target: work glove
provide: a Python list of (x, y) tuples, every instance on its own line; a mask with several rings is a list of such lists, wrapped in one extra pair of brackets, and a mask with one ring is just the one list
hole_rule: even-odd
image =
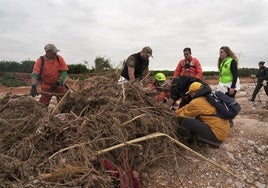
[(36, 84), (32, 84), (31, 90), (30, 93), (32, 97), (38, 96), (37, 89), (36, 88)]
[(52, 92), (55, 92), (58, 86), (62, 85), (62, 83), (58, 81), (56, 83), (52, 84), (51, 89)]

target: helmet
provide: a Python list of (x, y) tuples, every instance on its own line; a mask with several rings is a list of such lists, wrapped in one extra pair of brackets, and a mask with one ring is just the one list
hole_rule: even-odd
[(155, 80), (158, 81), (165, 81), (166, 80), (166, 76), (162, 73), (157, 73), (155, 76)]

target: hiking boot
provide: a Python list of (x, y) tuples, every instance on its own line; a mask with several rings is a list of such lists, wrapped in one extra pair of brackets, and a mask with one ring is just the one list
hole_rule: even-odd
[(221, 144), (221, 142), (216, 142), (212, 141), (202, 138), (199, 136), (197, 136), (197, 141), (199, 142), (200, 141), (211, 145), (217, 148), (219, 148)]
[(188, 146), (192, 145), (193, 144), (197, 141), (196, 136), (190, 135), (189, 137), (185, 137), (181, 136), (180, 137), (179, 141)]
[(233, 124), (233, 120), (229, 120), (230, 126), (231, 127), (233, 127), (234, 123)]

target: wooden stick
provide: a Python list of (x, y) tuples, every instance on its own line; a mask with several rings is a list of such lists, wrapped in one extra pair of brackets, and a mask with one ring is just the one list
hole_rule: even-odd
[(141, 117), (145, 116), (145, 114), (141, 114), (137, 116), (126, 122), (121, 125), (124, 126), (129, 123), (135, 120), (136, 119), (140, 118)]
[(142, 82), (149, 76), (151, 72), (149, 71), (146, 76), (142, 79), (139, 81)]
[(64, 100), (70, 92), (71, 90), (70, 88), (64, 95), (61, 99), (57, 104), (51, 113), (53, 114), (60, 104), (63, 103)]
[(177, 140), (173, 138), (166, 134), (162, 133), (155, 133), (135, 139), (128, 141), (124, 143), (119, 144), (103, 150), (97, 152), (97, 155), (103, 154), (108, 152), (125, 146), (131, 144), (143, 141), (154, 138), (163, 136), (168, 138), (174, 142), (174, 143), (191, 152), (210, 163), (223, 170), (235, 177), (238, 178), (243, 179), (239, 177), (238, 176), (227, 169), (226, 169), (213, 161), (207, 158), (195, 151), (183, 144)]
[(123, 102), (124, 104), (126, 99), (125, 90), (124, 83), (120, 84), (122, 85), (123, 95)]
[(90, 141), (88, 142), (86, 142), (78, 144), (73, 145), (66, 148), (64, 148), (58, 151), (52, 155), (48, 158), (50, 160), (55, 156), (58, 154), (73, 148), (80, 147), (86, 144), (90, 143)]
[[(166, 137), (170, 139), (171, 141), (185, 149), (193, 153), (199, 157), (212, 164), (228, 173), (236, 178), (243, 179), (238, 176), (230, 171), (231, 170), (226, 169), (220, 165), (213, 161), (207, 158), (183, 144), (179, 141), (166, 134), (162, 133), (154, 133), (138, 138), (110, 147), (103, 150), (98, 151), (96, 155), (100, 155), (111, 151), (125, 146), (133, 144), (139, 142), (147, 140), (158, 137)], [(84, 143), (76, 144), (72, 146), (65, 148), (62, 149), (50, 156), (49, 159), (50, 160), (55, 156), (60, 153), (68, 150), (74, 148), (84, 146), (84, 145), (89, 143), (90, 142), (86, 142)]]

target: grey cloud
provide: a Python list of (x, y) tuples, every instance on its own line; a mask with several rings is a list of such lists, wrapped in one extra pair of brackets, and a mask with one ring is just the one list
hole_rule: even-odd
[(150, 0), (146, 1), (140, 0), (133, 1), (127, 0), (116, 0), (112, 1), (100, 0), (96, 1), (90, 0), (45, 0), (41, 1), (29, 0), (22, 1), (16, 0), (1, 0), (0, 15), (1, 32), (0, 39), (0, 59), (20, 61), (27, 58), (35, 59), (43, 53), (43, 47), (46, 42), (53, 42), (61, 49), (61, 53), (68, 63), (80, 63), (86, 60), (92, 63), (97, 56), (102, 55), (111, 59), (113, 65), (117, 65), (130, 54), (139, 51), (143, 46), (150, 45), (153, 49), (154, 57), (151, 61), (150, 69), (165, 69), (174, 70), (179, 59), (183, 58), (182, 50), (186, 45), (192, 48), (194, 56), (200, 59), (205, 71), (207, 67), (216, 67), (216, 63), (220, 46), (227, 45), (236, 52), (240, 54), (240, 65), (248, 67), (255, 66), (254, 61), (261, 59), (268, 61), (266, 46), (268, 45), (267, 33), (268, 29), (267, 16), (268, 2), (264, 0), (257, 1), (249, 0), (240, 0), (236, 1), (230, 0), (220, 1), (204, 0), (200, 1), (192, 0), (171, 0), (167, 1), (161, 0)]

